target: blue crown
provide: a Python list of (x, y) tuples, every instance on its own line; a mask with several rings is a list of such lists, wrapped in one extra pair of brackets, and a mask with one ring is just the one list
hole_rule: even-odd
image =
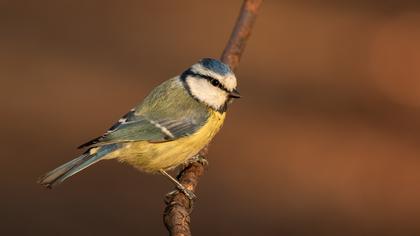
[(229, 66), (225, 64), (219, 60), (210, 58), (204, 58), (199, 61), (199, 62), (202, 66), (208, 69), (221, 75), (226, 75), (232, 72)]

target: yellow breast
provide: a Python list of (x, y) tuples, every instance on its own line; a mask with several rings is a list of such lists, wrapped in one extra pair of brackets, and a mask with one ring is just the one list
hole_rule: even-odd
[(190, 158), (196, 154), (206, 145), (207, 145), (220, 129), (224, 121), (226, 113), (220, 113), (212, 110), (208, 120), (204, 126), (200, 128), (197, 132), (189, 136), (183, 137), (173, 141), (157, 143), (151, 143), (147, 141), (141, 141), (126, 143), (121, 149), (110, 154), (109, 159), (116, 158), (122, 162), (126, 162), (146, 172), (155, 172), (161, 169), (168, 170), (186, 162)]

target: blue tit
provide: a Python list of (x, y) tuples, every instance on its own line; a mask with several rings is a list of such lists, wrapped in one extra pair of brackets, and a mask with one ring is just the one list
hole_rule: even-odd
[(227, 107), (233, 99), (241, 97), (237, 90), (237, 80), (229, 66), (216, 59), (204, 58), (186, 70), (181, 75), (168, 80), (159, 85), (138, 105), (127, 113), (104, 134), (80, 146), (87, 149), (81, 156), (56, 168), (40, 178), (39, 183), (51, 188), (61, 183), (69, 177), (102, 160), (115, 159), (131, 165), (140, 170), (151, 173), (161, 173), (175, 183), (178, 188), (188, 195), (185, 188), (166, 172), (178, 166), (187, 162), (209, 143), (220, 129), (225, 119)]

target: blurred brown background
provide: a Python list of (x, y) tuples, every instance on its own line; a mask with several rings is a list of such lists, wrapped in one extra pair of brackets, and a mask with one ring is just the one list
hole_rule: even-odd
[[(407, 1), (335, 1), (285, 0), (281, 1), (266, 1), (238, 71), (239, 85), (244, 98), (232, 104), (226, 124), (211, 146), (209, 167), (200, 184), (198, 201), (193, 212), (193, 233), (200, 235), (420, 235), (420, 146), (420, 5)], [(0, 235), (166, 235), (162, 224), (163, 196), (173, 187), (165, 178), (140, 173), (128, 166), (112, 161), (100, 163), (75, 176), (54, 191), (48, 191), (35, 183), (38, 176), (77, 156), (80, 152), (74, 147), (100, 134), (160, 82), (180, 73), (201, 57), (217, 57), (221, 54), (237, 15), (242, 1), (84, 1), (80, 0), (50, 1), (3, 1), (0, 5), (1, 150)]]

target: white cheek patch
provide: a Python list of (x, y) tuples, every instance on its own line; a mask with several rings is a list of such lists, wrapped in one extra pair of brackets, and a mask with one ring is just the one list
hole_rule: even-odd
[(191, 93), (194, 97), (210, 106), (215, 109), (220, 109), (225, 103), (227, 99), (228, 95), (227, 93), (219, 88), (212, 85), (206, 80), (205, 79), (190, 77), (191, 76), (187, 77), (186, 81), (189, 87)]

